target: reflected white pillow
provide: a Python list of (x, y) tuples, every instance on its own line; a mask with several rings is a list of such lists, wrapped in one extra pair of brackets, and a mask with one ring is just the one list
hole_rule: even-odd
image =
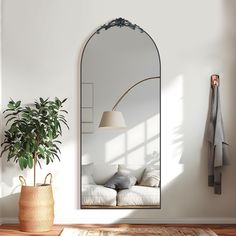
[(82, 185), (91, 184), (96, 184), (93, 177), (93, 171), (94, 163), (90, 163), (86, 165), (82, 165)]
[(139, 185), (151, 187), (155, 187), (159, 186), (160, 182), (160, 170), (155, 169), (151, 168), (146, 168), (144, 172), (141, 180)]

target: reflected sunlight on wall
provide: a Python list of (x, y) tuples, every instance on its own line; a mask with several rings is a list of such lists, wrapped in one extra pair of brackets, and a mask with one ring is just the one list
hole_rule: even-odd
[(133, 128), (130, 129), (126, 132), (127, 136), (127, 148), (128, 150), (132, 150), (132, 149), (137, 147), (138, 145), (142, 145), (145, 141), (145, 125), (143, 121), (142, 123), (137, 125)]
[(159, 122), (160, 120), (160, 114), (155, 114), (146, 120), (131, 128), (107, 142), (105, 145), (105, 152), (106, 162), (110, 164), (142, 165), (145, 166), (157, 165), (159, 160), (159, 155), (160, 151), (159, 147), (160, 135), (159, 136), (160, 128)]
[(124, 156), (126, 148), (126, 135), (127, 134), (123, 133), (114, 138), (110, 141), (105, 144), (105, 158), (107, 163), (115, 163), (116, 159), (121, 160), (125, 157)]

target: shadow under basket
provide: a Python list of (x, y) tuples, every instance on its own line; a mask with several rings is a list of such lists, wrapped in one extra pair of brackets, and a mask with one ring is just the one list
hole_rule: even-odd
[[(20, 180), (22, 184), (19, 202), (19, 214), (20, 230), (26, 232), (43, 232), (51, 230), (53, 224), (54, 218), (54, 204), (53, 193), (51, 183), (52, 176), (50, 172), (45, 178), (44, 184), (35, 186), (27, 186), (24, 178), (20, 175)], [(46, 183), (48, 177), (50, 177), (50, 184)]]

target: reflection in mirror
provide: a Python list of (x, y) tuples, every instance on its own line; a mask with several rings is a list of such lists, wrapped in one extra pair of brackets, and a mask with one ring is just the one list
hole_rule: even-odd
[[(92, 35), (85, 46), (81, 60), (81, 208), (160, 208), (160, 82), (160, 58), (156, 45), (149, 35), (140, 28), (123, 19), (117, 19), (103, 27)], [(116, 116), (117, 112), (123, 115), (125, 122), (122, 129), (115, 129), (120, 118)], [(115, 112), (104, 121), (106, 125), (101, 125), (100, 121), (104, 111)], [(116, 123), (109, 126), (111, 121)], [(154, 77), (155, 79), (144, 79)]]

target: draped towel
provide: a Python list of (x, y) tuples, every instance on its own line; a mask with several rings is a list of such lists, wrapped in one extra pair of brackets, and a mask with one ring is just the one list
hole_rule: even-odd
[(222, 190), (221, 182), (222, 176), (222, 170), (223, 166), (229, 164), (227, 151), (226, 149), (228, 144), (226, 143), (225, 138), (221, 109), (220, 102), (219, 86), (214, 86), (212, 89), (211, 102), (211, 106), (209, 123), (207, 136), (207, 140), (209, 144), (208, 168), (208, 186), (214, 187), (214, 194), (221, 194)]

